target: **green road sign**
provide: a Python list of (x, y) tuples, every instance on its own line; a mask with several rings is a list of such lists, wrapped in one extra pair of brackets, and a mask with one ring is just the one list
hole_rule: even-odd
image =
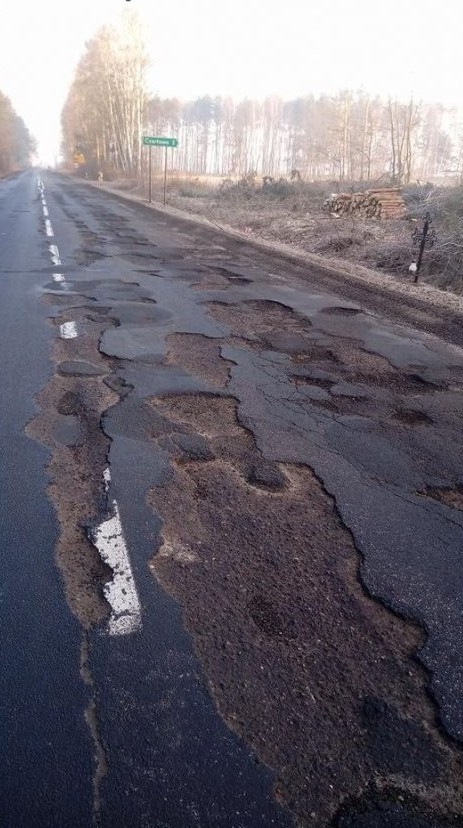
[(178, 147), (178, 139), (166, 137), (143, 136), (143, 144), (146, 145), (156, 146), (171, 147)]

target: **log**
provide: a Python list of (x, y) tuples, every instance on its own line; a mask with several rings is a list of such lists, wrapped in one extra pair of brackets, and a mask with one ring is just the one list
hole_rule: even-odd
[(403, 201), (401, 189), (397, 187), (370, 190), (357, 193), (344, 193), (334, 194), (325, 202), (325, 206), (331, 214), (338, 216), (360, 216), (368, 218), (401, 218), (405, 213), (405, 205)]

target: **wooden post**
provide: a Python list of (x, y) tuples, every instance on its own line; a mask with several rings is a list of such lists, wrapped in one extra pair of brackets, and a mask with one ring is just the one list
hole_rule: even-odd
[(417, 261), (416, 270), (414, 278), (414, 283), (418, 283), (418, 278), (419, 272), (421, 265), (425, 247), (427, 235), (431, 218), (429, 212), (426, 215), (423, 226), (422, 236), (420, 246), (419, 253)]

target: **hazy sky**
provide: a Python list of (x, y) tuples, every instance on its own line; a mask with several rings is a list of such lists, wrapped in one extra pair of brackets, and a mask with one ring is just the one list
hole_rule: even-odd
[(16, 110), (40, 142), (41, 156), (48, 162), (60, 148), (60, 113), (74, 70), (86, 42), (103, 23), (115, 21), (124, 8), (138, 9), (146, 24), (146, 36), (152, 60), (150, 89), (162, 96), (177, 96), (184, 99), (206, 94), (229, 94), (236, 98), (261, 97), (274, 93), (286, 98), (312, 93), (333, 92), (343, 88), (362, 89), (385, 96), (414, 97), (461, 107), (463, 103), (461, 61), (463, 26), (459, 0), (386, 0), (382, 4), (374, 0), (182, 0), (12, 0), (3, 2), (0, 30), (0, 90), (10, 97)]

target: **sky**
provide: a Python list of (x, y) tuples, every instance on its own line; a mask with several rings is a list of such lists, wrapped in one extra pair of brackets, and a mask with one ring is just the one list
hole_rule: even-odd
[(151, 60), (149, 86), (153, 94), (191, 99), (204, 95), (230, 95), (236, 99), (264, 97), (273, 93), (287, 99), (310, 94), (331, 94), (342, 89), (363, 90), (386, 97), (413, 98), (462, 108), (463, 100), (461, 57), (463, 26), (458, 0), (384, 0), (263, 0), (59, 0), (11, 0), (3, 5), (0, 32), (0, 90), (10, 98), (14, 107), (38, 141), (40, 161), (51, 164), (60, 152), (60, 115), (76, 65), (85, 48), (85, 44), (103, 24), (114, 23), (127, 7), (138, 11), (144, 22), (147, 45)]

